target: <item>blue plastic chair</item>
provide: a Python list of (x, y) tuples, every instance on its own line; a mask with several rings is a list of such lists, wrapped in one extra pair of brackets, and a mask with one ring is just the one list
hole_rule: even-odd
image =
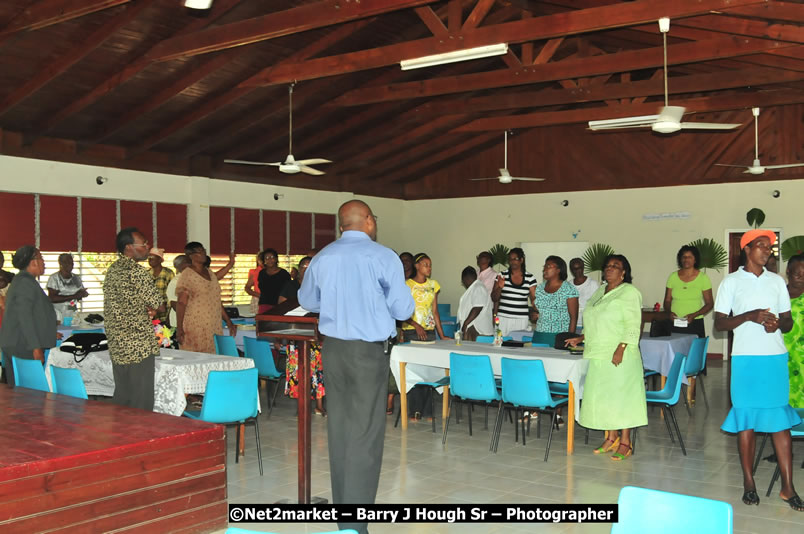
[[(454, 398), (466, 402), (483, 402), (486, 406), (493, 401), (501, 402), (502, 398), (497, 386), (494, 376), (489, 356), (485, 355), (467, 355), (451, 352), (450, 357), (450, 396), (447, 415), (442, 440), (442, 445), (446, 444), (447, 435), (451, 410)], [(472, 426), (471, 409), (468, 410), (469, 432), (472, 436)]]
[[(256, 531), (243, 529), (239, 528), (231, 527), (225, 531), (225, 534), (277, 534), (273, 533), (264, 531)], [(333, 531), (314, 533), (310, 534), (358, 534), (356, 530), (350, 529), (345, 529), (343, 530)]]
[[(552, 416), (544, 460), (546, 462), (548, 458), (552, 435), (558, 412), (557, 407), (567, 403), (567, 398), (554, 399), (550, 391), (542, 360), (523, 360), (503, 357), (501, 361), (502, 381), (502, 398), (504, 403), (511, 404), (518, 413), (520, 408), (539, 409), (539, 411), (552, 413)], [(494, 453), (497, 449), (503, 417), (501, 404), (499, 408), (495, 424)], [(525, 418), (521, 417), (523, 444), (525, 446)], [(539, 426), (537, 426), (537, 437), (539, 437)]]
[(648, 404), (658, 404), (661, 408), (665, 416), (664, 419), (673, 444), (675, 440), (671, 427), (671, 422), (678, 436), (680, 446), (684, 455), (686, 456), (686, 451), (674, 412), (673, 407), (679, 400), (686, 359), (685, 355), (678, 353), (677, 352), (667, 378), (665, 386), (662, 390), (656, 391), (646, 391), (646, 399)]
[(626, 486), (621, 490), (618, 500), (619, 515), (617, 523), (612, 524), (611, 534), (641, 534), (648, 532), (659, 534), (677, 534), (681, 532), (693, 532), (711, 534), (731, 534), (733, 530), (733, 510), (731, 505), (725, 502), (687, 495), (631, 486)]
[[(255, 426), (257, 446), (257, 451), (260, 475), (263, 475), (260, 439), (258, 420), (258, 368), (229, 371), (210, 371), (208, 376), (201, 410), (187, 410), (182, 414), (190, 418), (218, 424), (243, 424), (249, 422), (253, 422)], [(239, 460), (240, 440), (240, 433), (236, 432), (236, 446), (235, 450), (236, 464)]]
[(555, 344), (555, 339), (557, 335), (556, 333), (535, 332), (534, 330), (532, 337), (531, 342), (535, 344), (546, 345), (544, 346), (553, 347)]
[(20, 358), (12, 356), (12, 364), (15, 383), (15, 387), (22, 387), (46, 392), (50, 392), (42, 362), (34, 359)]
[(239, 357), (240, 355), (236, 346), (234, 337), (214, 334), (214, 338), (216, 354), (228, 356)]
[(50, 368), (53, 393), (70, 396), (83, 399), (88, 399), (88, 397), (83, 379), (79, 369), (75, 368), (64, 368), (52, 366)]
[[(432, 415), (432, 432), (436, 433), (436, 418), (435, 399), (438, 388), (445, 386), (449, 386), (450, 382), (450, 376), (446, 376), (434, 382), (419, 382), (414, 385), (414, 387), (425, 387), (429, 388), (424, 402), (430, 402)], [(400, 421), (402, 413), (401, 403), (394, 426), (396, 428)]]
[(254, 360), (260, 378), (274, 383), (274, 388), (273, 395), (269, 396), (268, 388), (266, 388), (266, 400), (268, 404), (268, 410), (267, 417), (270, 417), (280, 385), (281, 381), (284, 380), (285, 375), (276, 369), (272, 351), (271, 344), (268, 340), (251, 337), (244, 337), (245, 356)]
[(443, 322), (445, 316), (450, 316), (450, 308), (451, 308), (449, 303), (438, 303), (437, 308), (440, 316), (441, 316)]
[(454, 338), (454, 336), (457, 330), (457, 324), (453, 323), (442, 323), (442, 328), (444, 333), (445, 339), (450, 339)]
[[(791, 438), (799, 438), (804, 437), (804, 409), (799, 408), (795, 410), (802, 419), (802, 423), (790, 429)], [(772, 489), (780, 475), (780, 467), (778, 461), (766, 494), (767, 498), (771, 495)], [(760, 447), (760, 451), (757, 458), (757, 464), (762, 451)], [(756, 470), (756, 465), (754, 468), (754, 473)], [(767, 433), (764, 438), (767, 439)], [(763, 448), (764, 446), (764, 440), (763, 442)]]
[[(481, 343), (485, 343), (492, 344), (494, 341), (494, 336), (477, 336), (476, 340), (474, 341)], [(501, 339), (504, 341), (509, 341), (514, 339), (510, 336), (505, 336)]]
[[(685, 367), (685, 374), (687, 378), (696, 377), (696, 384), (699, 384), (704, 400), (707, 411), (709, 410), (709, 406), (705, 391), (703, 370), (706, 363), (706, 357), (709, 341), (709, 337), (694, 339), (690, 348)], [(687, 386), (682, 386), (683, 397), (688, 413), (691, 414), (686, 392)]]
[(82, 329), (74, 330), (73, 329), (72, 334), (86, 333), (101, 333), (101, 334), (105, 333), (105, 329), (103, 328), (98, 328), (94, 329)]

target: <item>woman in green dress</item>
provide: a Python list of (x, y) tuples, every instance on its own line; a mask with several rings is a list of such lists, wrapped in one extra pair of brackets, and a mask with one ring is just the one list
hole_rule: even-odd
[(639, 291), (632, 285), (631, 268), (627, 259), (621, 255), (609, 255), (604, 263), (603, 275), (605, 283), (590, 298), (584, 311), (584, 335), (566, 340), (569, 347), (584, 342), (584, 358), (589, 359), (590, 363), (585, 382), (579, 420), (582, 426), (606, 431), (605, 442), (593, 452), (600, 455), (614, 450), (611, 460), (621, 461), (632, 454), (631, 428), (647, 425), (647, 410), (641, 354), (639, 348), (642, 297)]
[(793, 321), (793, 326), (791, 330), (784, 334), (784, 342), (789, 354), (788, 364), (789, 370), (790, 398), (790, 406), (796, 409), (804, 409), (804, 254), (799, 254), (790, 258), (787, 267), (788, 289), (791, 305), (791, 313)]
[(664, 311), (671, 311), (672, 317), (686, 322), (686, 326), (673, 326), (671, 331), (680, 333), (693, 334), (701, 338), (706, 336), (704, 325), (703, 316), (713, 309), (714, 303), (711, 281), (705, 273), (700, 271), (700, 253), (696, 246), (686, 245), (681, 247), (677, 254), (678, 271), (671, 273), (667, 280), (664, 301)]

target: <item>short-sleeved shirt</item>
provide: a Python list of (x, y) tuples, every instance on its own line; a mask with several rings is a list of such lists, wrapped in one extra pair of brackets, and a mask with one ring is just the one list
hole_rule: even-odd
[[(758, 309), (767, 309), (778, 317), (782, 313), (789, 312), (791, 308), (788, 292), (783, 278), (763, 268), (762, 274), (758, 277), (741, 267), (736, 271), (726, 276), (719, 286), (713, 311), (727, 315), (732, 311), (735, 316)], [(787, 352), (781, 331), (777, 329), (774, 333), (767, 333), (763, 326), (752, 321), (747, 321), (734, 329), (733, 356), (749, 355), (754, 356), (783, 354)]]
[[(56, 291), (58, 295), (69, 295), (74, 294), (84, 288), (81, 278), (76, 274), (72, 274), (70, 278), (63, 278), (59, 272), (51, 274), (48, 279), (46, 287)], [(68, 309), (70, 302), (53, 303), (54, 309), (63, 315)]]
[[(677, 270), (668, 277), (666, 287), (671, 289), (671, 312), (680, 318), (700, 310), (704, 303), (703, 292), (712, 289), (711, 281), (707, 275), (703, 272), (699, 272), (695, 279), (689, 282), (682, 281), (678, 275)], [(700, 315), (696, 319), (704, 316)]]
[(567, 301), (571, 298), (577, 298), (579, 295), (577, 288), (570, 282), (564, 280), (562, 284), (555, 293), (550, 293), (545, 290), (546, 282), (542, 282), (535, 290), (534, 302), (539, 314), (535, 329), (537, 332), (554, 333), (567, 332), (569, 330), (571, 318), (569, 313)]
[[(473, 325), (480, 335), (492, 335), (494, 330), (493, 327), (493, 304), (489, 293), (486, 289), (484, 284), (478, 279), (469, 286), (461, 297), (459, 303), (457, 314), (457, 319), (463, 329)], [(464, 323), (473, 309), (478, 307), (482, 308), (477, 317), (470, 323), (464, 325)]]
[[(149, 272), (153, 278), (157, 288), (165, 299), (167, 300), (167, 288), (170, 283), (176, 276), (173, 270), (166, 267), (163, 267), (158, 275), (154, 276), (153, 270), (149, 268)], [(156, 318), (163, 322), (167, 320), (169, 311), (165, 309), (165, 311), (157, 314)]]
[[(406, 283), (410, 289), (415, 305), (413, 314), (411, 319), (420, 325), (426, 330), (431, 330), (435, 329), (435, 320), (433, 310), (433, 303), (437, 294), (440, 290), (440, 285), (435, 279), (428, 279), (423, 284), (418, 283), (413, 279), (407, 279)], [(414, 330), (413, 326), (405, 323), (402, 328), (405, 330)]]
[(600, 286), (600, 283), (588, 276), (583, 283), (579, 285), (575, 285), (579, 295), (579, 306), (577, 326), (583, 326), (583, 313), (587, 302)]
[(285, 270), (280, 268), (278, 272), (270, 274), (265, 270), (260, 271), (258, 275), (258, 284), (260, 292), (259, 305), (276, 305), (282, 289), (287, 282), (291, 280), (289, 273)]
[(537, 282), (533, 274), (525, 271), (522, 285), (514, 285), (511, 281), (510, 271), (505, 271), (501, 273), (505, 280), (505, 284), (501, 291), (498, 309), (498, 315), (502, 317), (517, 318), (523, 317), (525, 318), (529, 317), (529, 309), (528, 300), (531, 287), (535, 286)]
[(148, 314), (148, 309), (157, 309), (163, 302), (163, 297), (157, 288), (151, 275), (145, 268), (129, 257), (121, 256), (118, 260), (111, 264), (107, 271), (104, 281), (104, 301), (105, 327), (110, 355), (112, 362), (119, 365), (133, 364), (138, 363), (148, 357), (160, 353), (152, 322)]
[(492, 291), (497, 278), (498, 274), (493, 268), (489, 267), (485, 270), (477, 272), (477, 278), (484, 286), (490, 295)]

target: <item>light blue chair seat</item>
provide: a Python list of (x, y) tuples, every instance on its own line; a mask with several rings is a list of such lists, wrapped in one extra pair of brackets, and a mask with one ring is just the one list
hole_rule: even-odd
[[(263, 471), (258, 420), (258, 369), (255, 367), (248, 369), (229, 371), (209, 371), (201, 410), (186, 410), (183, 415), (190, 418), (218, 424), (243, 424), (249, 422), (253, 422), (255, 426), (257, 446), (257, 452), (260, 475), (263, 476)], [(237, 437), (235, 450), (236, 462), (239, 462), (240, 438), (240, 432), (235, 432)]]
[(50, 392), (42, 362), (34, 359), (20, 358), (12, 355), (11, 359), (15, 383), (15, 387), (22, 387), (46, 392)]
[(53, 389), (53, 393), (70, 396), (83, 399), (88, 399), (88, 397), (82, 377), (79, 369), (75, 368), (64, 368), (52, 366), (50, 368)]
[(643, 534), (647, 532), (658, 534), (700, 533), (713, 534), (731, 534), (733, 530), (733, 510), (731, 505), (725, 502), (686, 495), (630, 486), (626, 486), (621, 490), (618, 500), (618, 522), (611, 525), (611, 534)]
[(686, 456), (686, 451), (678, 424), (676, 418), (673, 407), (679, 401), (686, 356), (677, 352), (670, 370), (668, 374), (664, 389), (657, 391), (646, 391), (646, 399), (648, 404), (656, 404), (660, 406), (664, 415), (665, 423), (672, 442), (675, 443), (675, 439), (671, 427), (671, 422), (678, 436), (680, 446), (684, 455)]
[(267, 418), (271, 415), (277, 394), (284, 382), (285, 374), (276, 369), (271, 344), (268, 340), (254, 337), (244, 337), (245, 356), (254, 360), (259, 373), (259, 377), (268, 381), (274, 383), (274, 388), (273, 395), (269, 396), (268, 388), (266, 391), (266, 398), (268, 405), (268, 411)]
[(240, 355), (236, 346), (235, 339), (234, 337), (214, 334), (214, 338), (216, 354), (237, 357), (241, 356)]

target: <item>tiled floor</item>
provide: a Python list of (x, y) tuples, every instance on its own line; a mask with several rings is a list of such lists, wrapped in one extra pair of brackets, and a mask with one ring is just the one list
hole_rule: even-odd
[[(432, 434), (430, 422), (411, 423), (406, 433), (395, 427), (389, 416), (377, 503), (615, 503), (622, 486), (633, 485), (724, 500), (734, 506), (734, 532), (789, 534), (804, 532), (804, 513), (793, 512), (778, 496), (778, 482), (770, 499), (764, 496), (775, 465), (762, 461), (756, 476), (761, 505), (750, 508), (741, 503), (742, 483), (735, 438), (718, 430), (727, 411), (726, 370), (717, 362), (710, 367), (706, 383), (711, 409), (707, 415), (702, 399), (689, 417), (682, 403), (675, 408), (688, 454), (683, 456), (678, 445), (672, 445), (658, 410), (649, 413), (650, 424), (639, 431), (636, 455), (621, 463), (613, 462), (606, 455), (596, 456), (590, 451), (602, 441), (602, 433), (592, 431), (589, 445), (584, 445), (584, 430), (576, 431), (574, 456), (566, 456), (566, 433), (563, 429), (555, 433), (548, 462), (543, 462), (546, 431), (536, 440), (534, 428), (525, 447), (514, 441), (514, 427), (506, 421), (497, 454), (488, 453), (489, 432), (482, 430), (482, 411), (475, 411), (474, 437), (469, 437), (465, 417), (459, 426), (451, 424), (447, 448), (441, 446), (441, 434)], [(230, 433), (228, 474), (230, 503), (271, 503), (296, 496), (296, 433), (295, 402), (281, 397), (270, 419), (261, 419), (264, 476), (260, 478), (256, 463), (253, 428), (247, 428), (246, 457), (234, 464), (234, 438)], [(608, 533), (609, 524), (451, 524), (399, 524), (370, 524), (371, 533), (512, 532)], [(312, 494), (330, 499), (325, 418), (313, 418)], [(262, 531), (285, 533), (318, 532), (337, 529), (336, 524), (244, 524), (236, 526)], [(794, 477), (804, 495), (804, 470), (798, 468), (804, 455), (804, 442), (793, 442), (796, 466)]]

